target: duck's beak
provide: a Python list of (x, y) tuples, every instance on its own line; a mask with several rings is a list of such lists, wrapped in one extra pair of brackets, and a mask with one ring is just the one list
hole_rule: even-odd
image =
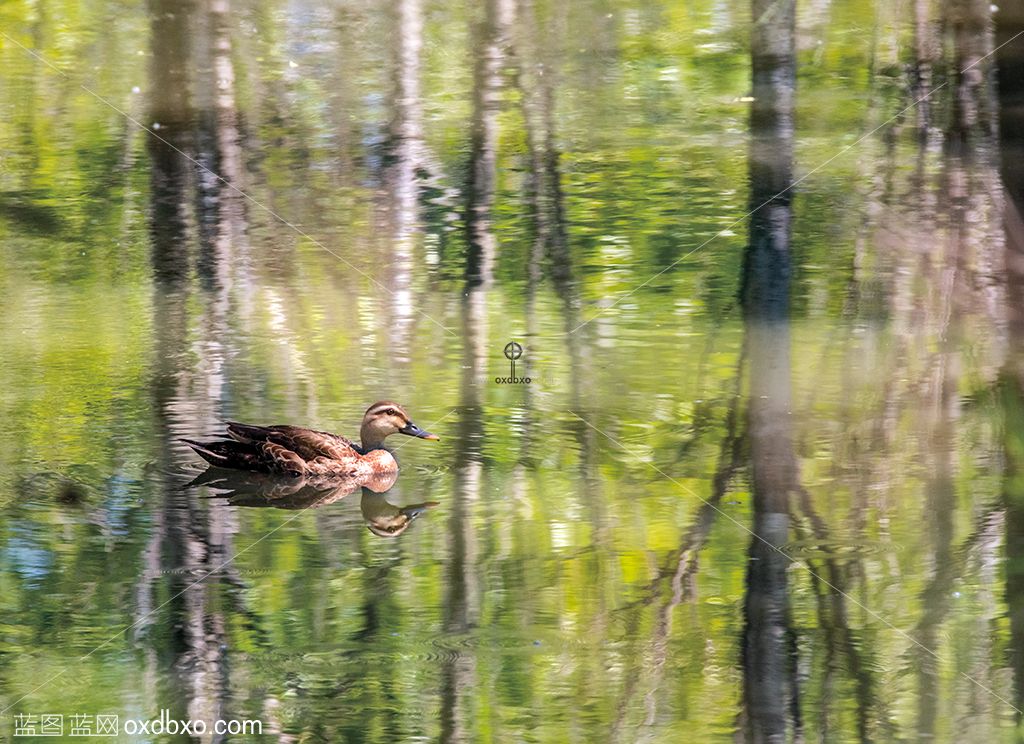
[(428, 440), (439, 440), (439, 437), (435, 434), (426, 431), (420, 428), (412, 422), (410, 420), (403, 428), (399, 429), (399, 433)]
[(439, 505), (439, 502), (435, 502), (431, 501), (400, 508), (400, 513), (408, 517), (410, 521), (425, 512)]

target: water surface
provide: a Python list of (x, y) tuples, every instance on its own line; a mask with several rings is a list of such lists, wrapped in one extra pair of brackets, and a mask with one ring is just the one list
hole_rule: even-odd
[[(420, 1), (306, 3), (151, 0), (150, 4), (5, 4), (0, 136), (0, 696), (6, 737), (18, 712), (261, 719), (266, 741), (1017, 741), (1024, 698), (1024, 306), (1005, 207), (1021, 194), (1013, 129), (999, 140), (995, 56), (978, 63), (979, 76), (956, 74), (1008, 36), (987, 7), (967, 30), (860, 0), (782, 8), (756, 26), (746, 2), (489, 0), (473, 5)], [(224, 420), (301, 424), (355, 435), (366, 405), (394, 398), (441, 442), (396, 441), (402, 473), (391, 488), (328, 492), (311, 486), (189, 485), (204, 468), (180, 438), (214, 436)], [(496, 385), (510, 370), (501, 350), (513, 338), (527, 349), (516, 370), (531, 384)]]

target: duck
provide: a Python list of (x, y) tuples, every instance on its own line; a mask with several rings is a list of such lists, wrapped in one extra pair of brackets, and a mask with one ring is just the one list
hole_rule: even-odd
[(218, 467), (283, 475), (294, 477), (323, 476), (369, 477), (378, 474), (397, 472), (398, 464), (392, 453), (383, 446), (385, 439), (393, 434), (401, 434), (425, 440), (439, 440), (438, 436), (417, 426), (402, 406), (391, 401), (378, 401), (367, 409), (362, 420), (359, 445), (343, 436), (323, 431), (288, 425), (259, 426), (226, 421), (226, 433), (223, 439), (210, 442), (201, 442), (189, 439), (181, 439), (210, 464)]

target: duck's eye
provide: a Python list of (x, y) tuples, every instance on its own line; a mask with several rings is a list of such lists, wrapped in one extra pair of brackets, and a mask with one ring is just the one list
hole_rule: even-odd
[(385, 412), (386, 415), (393, 416), (397, 415), (397, 412), (393, 409), (388, 408)]

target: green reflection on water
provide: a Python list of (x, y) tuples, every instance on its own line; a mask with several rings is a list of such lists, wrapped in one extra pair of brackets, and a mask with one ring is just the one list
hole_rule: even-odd
[[(9, 4), (0, 11), (4, 30), (69, 73), (65, 79), (8, 42), (3, 45), (0, 289), (0, 587), (0, 700), (13, 711), (261, 718), (268, 741), (283, 732), (305, 741), (714, 740), (764, 731), (757, 698), (781, 716), (784, 733), (828, 740), (1013, 740), (1020, 663), (1018, 565), (1020, 425), (1019, 327), (1010, 318), (996, 143), (985, 132), (993, 91), (972, 91), (981, 112), (961, 151), (944, 147), (959, 115), (949, 90), (933, 99), (922, 147), (911, 111), (801, 183), (787, 211), (789, 369), (772, 367), (771, 333), (759, 336), (739, 307), (745, 248), (758, 234), (744, 217), (759, 190), (750, 188), (751, 11), (747, 4), (487, 1), (478, 9), (439, 3), (309, 5), (152, 2), (148, 7)], [(387, 494), (333, 493), (307, 510), (231, 506), (210, 487), (183, 488), (201, 469), (179, 438), (211, 436), (225, 419), (306, 424), (354, 435), (367, 403), (395, 398), (443, 441), (401, 447), (402, 476)], [(804, 175), (914, 100), (903, 65), (912, 62), (913, 18), (857, 0), (802, 12), (797, 22), (794, 176)], [(780, 441), (796, 464), (781, 547), (795, 562), (758, 554), (757, 453)], [(758, 679), (750, 659), (752, 605), (781, 599), (779, 662)], [(764, 389), (789, 383), (782, 441), (748, 427)], [(509, 371), (501, 349), (513, 337), (525, 345), (529, 387), (493, 384)], [(82, 83), (158, 131), (180, 154), (141, 132), (78, 86)], [(426, 502), (439, 503), (388, 539), (378, 526)], [(784, 589), (771, 597), (750, 558), (773, 559)], [(938, 83), (959, 60), (952, 44), (931, 70)], [(201, 172), (185, 155), (247, 191), (251, 202)]]

